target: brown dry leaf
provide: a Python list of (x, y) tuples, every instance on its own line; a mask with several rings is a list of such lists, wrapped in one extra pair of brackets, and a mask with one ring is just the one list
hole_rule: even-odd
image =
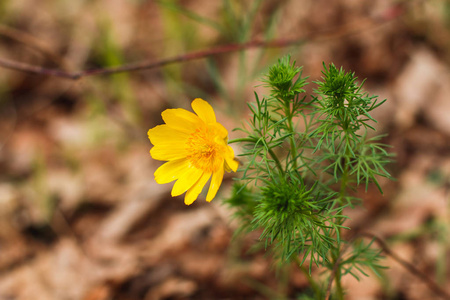
[(196, 283), (192, 281), (177, 277), (171, 277), (158, 286), (154, 288), (146, 294), (144, 300), (156, 300), (172, 298), (182, 298), (187, 297), (193, 294), (198, 288)]
[(209, 253), (201, 252), (190, 251), (179, 258), (178, 266), (182, 272), (197, 281), (202, 282), (207, 282), (213, 279), (216, 279), (217, 275), (226, 267), (224, 262), (225, 258), (222, 254)]
[(447, 213), (447, 196), (444, 190), (440, 187), (430, 183), (427, 183), (425, 177), (427, 172), (431, 166), (436, 163), (431, 155), (424, 154), (416, 156), (412, 161), (410, 169), (404, 171), (399, 180), (401, 187), (398, 197), (394, 200), (391, 206), (390, 211), (385, 213), (377, 222), (372, 230), (384, 236), (389, 236), (409, 232), (419, 228), (427, 218), (431, 216), (440, 218)]
[(83, 295), (94, 281), (95, 273), (93, 266), (84, 256), (76, 244), (69, 240), (62, 240), (54, 249), (37, 257), (30, 263), (22, 266), (6, 275), (0, 278), (0, 295), (5, 298), (7, 295), (14, 296), (17, 300), (26, 299), (46, 300), (59, 299), (81, 299)]
[(58, 242), (55, 246), (46, 253), (42, 253), (29, 263), (22, 266), (0, 277), (0, 297), (12, 296), (19, 300), (24, 299), (48, 300), (61, 299), (81, 299), (95, 287), (104, 282), (109, 281), (120, 282), (135, 272), (135, 265), (126, 262), (127, 258), (123, 259), (123, 252), (115, 257), (122, 260), (116, 263), (111, 261), (107, 264), (95, 261), (87, 257), (85, 252), (73, 240), (63, 239)]
[(439, 88), (435, 92), (436, 94), (432, 101), (426, 106), (425, 110), (425, 114), (427, 121), (431, 124), (437, 129), (442, 131), (448, 136), (450, 136), (450, 74), (448, 70), (441, 68), (439, 76), (441, 79), (441, 84)]
[(222, 269), (217, 280), (222, 288), (225, 290), (230, 290), (248, 293), (249, 292), (254, 292), (253, 287), (248, 283), (255, 281), (265, 282), (269, 286), (277, 285), (277, 282), (268, 282), (266, 277), (272, 275), (269, 271), (271, 267), (270, 262), (266, 257), (258, 256), (249, 261), (238, 261), (230, 263), (227, 263), (226, 267)]
[(63, 211), (74, 211), (81, 201), (84, 193), (84, 189), (83, 180), (81, 176), (75, 172), (66, 169), (58, 168), (52, 168), (47, 171), (46, 178), (48, 189), (51, 194), (59, 200), (58, 204)]
[(84, 178), (85, 197), (94, 201), (102, 202), (108, 204), (120, 202), (124, 199), (124, 192), (122, 186), (119, 184), (121, 175), (116, 169), (115, 164), (116, 154), (111, 149), (104, 149), (99, 151), (95, 151), (89, 158), (84, 161), (83, 169), (82, 173)]
[[(115, 211), (103, 221), (95, 235), (97, 239), (110, 243), (116, 243), (128, 233), (136, 223), (152, 213), (163, 199), (162, 195), (166, 194), (169, 190), (169, 188), (160, 186), (155, 183), (149, 182), (148, 187), (146, 192), (141, 194), (140, 197), (132, 198), (129, 200), (118, 205)], [(148, 196), (143, 199), (142, 196)]]
[(342, 282), (343, 285), (346, 290), (346, 300), (373, 300), (380, 299), (378, 295), (381, 293), (382, 289), (379, 282), (379, 278), (373, 273), (369, 271), (363, 270), (368, 273), (370, 277), (367, 277), (361, 274), (358, 274), (359, 280), (350, 275), (343, 277)]
[[(151, 265), (156, 263), (166, 256), (177, 253), (183, 250), (193, 238), (197, 234), (204, 228), (211, 226), (213, 224), (216, 217), (212, 209), (206, 206), (195, 210), (190, 210), (172, 215), (165, 226), (162, 227), (162, 232), (156, 237), (145, 245), (142, 250), (142, 255)], [(199, 198), (197, 201), (201, 201)]]
[(117, 165), (119, 172), (125, 179), (125, 183), (121, 188), (125, 196), (123, 201), (118, 205), (110, 215), (103, 220), (95, 235), (97, 239), (110, 243), (115, 243), (126, 236), (133, 227), (135, 225), (146, 217), (151, 215), (153, 211), (157, 209), (159, 205), (164, 198), (163, 195), (169, 195), (171, 186), (167, 184), (163, 185), (157, 184), (154, 180), (153, 172), (156, 168), (155, 163), (150, 157), (148, 150), (151, 147), (134, 146), (125, 154)]
[(425, 110), (434, 105), (433, 100), (437, 95), (437, 91), (445, 85), (448, 85), (448, 71), (442, 65), (442, 64), (429, 49), (424, 48), (420, 48), (411, 54), (411, 61), (405, 66), (403, 71), (398, 77), (395, 84), (393, 93), (398, 105), (395, 118), (397, 123), (400, 128), (406, 128), (410, 127), (414, 124), (416, 116), (421, 110)]
[(112, 292), (110, 287), (106, 285), (99, 285), (90, 290), (83, 298), (82, 300), (108, 300), (112, 298)]

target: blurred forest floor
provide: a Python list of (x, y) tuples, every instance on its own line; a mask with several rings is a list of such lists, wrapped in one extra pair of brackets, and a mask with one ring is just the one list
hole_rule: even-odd
[[(182, 197), (170, 198), (171, 184), (157, 186), (152, 174), (161, 163), (151, 160), (147, 129), (162, 123), (160, 112), (169, 107), (189, 108), (190, 103), (196, 96), (208, 100), (215, 109), (219, 120), (230, 132), (230, 139), (239, 136), (230, 129), (240, 126), (248, 116), (246, 102), (254, 100), (253, 91), (264, 94), (260, 79), (269, 66), (288, 52), (304, 69), (303, 74), (310, 77), (309, 90), (315, 88), (313, 81), (321, 76), (322, 62), (354, 71), (361, 80), (367, 78), (364, 89), (388, 101), (373, 113), (378, 132), (387, 134), (384, 142), (391, 145), (397, 161), (387, 168), (397, 180), (392, 182), (382, 180), (383, 196), (374, 186), (357, 194), (364, 199), (362, 206), (348, 212), (352, 219), (346, 224), (354, 231), (369, 231), (385, 239), (392, 251), (413, 264), (450, 293), (450, 2), (445, 0), (414, 1), (294, 0), (215, 1), (199, 0), (169, 1), (121, 0), (61, 1), (1, 0), (0, 5), (0, 58), (53, 69), (76, 71), (115, 66), (146, 60), (153, 61), (225, 45), (256, 40), (279, 40), (298, 39), (301, 43), (279, 48), (260, 47), (173, 64), (159, 68), (109, 75), (96, 75), (74, 80), (53, 76), (37, 75), (1, 68), (0, 79), (0, 299), (80, 299), (84, 300), (133, 299), (296, 299), (311, 291), (305, 276), (295, 265), (279, 278), (263, 249), (248, 252), (259, 234), (233, 240), (234, 224), (229, 210), (220, 201), (229, 194), (232, 174), (227, 175), (217, 198), (209, 204), (201, 197), (192, 206), (184, 206)], [(389, 266), (380, 279), (374, 273), (358, 282), (349, 275), (344, 280), (348, 299), (438, 299), (423, 283), (387, 255), (383, 265)], [(313, 276), (320, 276), (319, 270), (313, 270)]]

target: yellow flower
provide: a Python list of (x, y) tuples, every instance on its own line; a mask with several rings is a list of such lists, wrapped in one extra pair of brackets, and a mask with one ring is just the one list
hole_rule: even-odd
[(168, 109), (162, 112), (162, 117), (166, 124), (156, 126), (148, 131), (148, 137), (154, 146), (150, 151), (151, 156), (157, 160), (168, 161), (158, 168), (154, 174), (157, 183), (162, 184), (176, 180), (172, 190), (172, 196), (177, 196), (186, 192), (184, 204), (189, 205), (195, 201), (208, 181), (212, 177), (206, 199), (209, 202), (214, 198), (223, 180), (224, 171), (237, 171), (238, 163), (234, 158), (234, 150), (227, 144), (228, 132), (221, 124), (217, 122), (213, 108), (203, 99), (197, 98), (190, 104), (196, 114), (183, 109)]

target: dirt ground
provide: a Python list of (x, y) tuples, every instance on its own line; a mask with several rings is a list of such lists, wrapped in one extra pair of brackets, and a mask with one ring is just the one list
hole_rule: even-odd
[[(450, 294), (450, 2), (445, 0), (411, 1), (300, 0), (229, 1), (185, 0), (181, 1), (121, 0), (64, 1), (1, 0), (0, 10), (0, 299), (34, 300), (211, 299), (299, 299), (311, 290), (305, 275), (294, 265), (283, 276), (277, 275), (264, 249), (249, 251), (259, 233), (236, 239), (232, 239), (236, 225), (222, 200), (229, 195), (233, 174), (227, 174), (217, 197), (209, 204), (202, 195), (192, 206), (184, 206), (183, 196), (171, 198), (171, 184), (157, 185), (152, 174), (161, 163), (151, 159), (147, 129), (162, 123), (161, 112), (168, 107), (188, 108), (196, 96), (208, 100), (214, 107), (219, 121), (229, 130), (231, 139), (240, 136), (231, 130), (248, 118), (247, 102), (254, 100), (253, 90), (265, 94), (260, 79), (269, 66), (285, 54), (290, 54), (310, 77), (309, 90), (313, 89), (325, 61), (355, 72), (360, 79), (367, 78), (364, 89), (388, 101), (373, 113), (378, 133), (388, 134), (384, 139), (396, 155), (395, 162), (387, 167), (396, 181), (381, 180), (383, 195), (374, 187), (359, 192), (363, 205), (347, 212), (351, 219), (347, 224), (354, 231), (369, 231), (384, 239), (393, 252), (416, 267)], [(346, 299), (440, 299), (424, 282), (387, 255), (383, 264), (389, 267), (381, 278), (371, 273), (358, 282), (350, 276), (345, 277)], [(256, 40), (261, 41), (293, 41), (273, 48), (262, 45), (238, 51), (203, 55), (199, 58), (147, 69), (113, 74), (90, 74), (75, 80), (40, 70), (35, 75), (5, 64), (5, 60), (69, 73), (147, 61), (154, 62), (177, 56)], [(312, 276), (321, 276), (317, 269)]]

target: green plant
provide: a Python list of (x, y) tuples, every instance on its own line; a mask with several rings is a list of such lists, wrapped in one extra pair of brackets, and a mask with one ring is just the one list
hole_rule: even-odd
[(385, 102), (378, 102), (376, 96), (370, 96), (362, 90), (362, 83), (358, 84), (356, 75), (337, 68), (332, 64), (324, 66), (323, 75), (312, 95), (308, 96), (304, 88), (309, 83), (288, 56), (279, 60), (277, 64), (270, 68), (263, 80), (271, 95), (261, 98), (255, 93), (256, 101), (248, 104), (252, 114), (247, 125), (240, 129), (246, 136), (229, 142), (240, 142), (243, 146), (243, 160), (242, 177), (235, 185), (232, 197), (226, 201), (236, 212), (236, 218), (241, 221), (241, 231), (261, 230), (260, 239), (282, 264), (297, 260), (301, 265), (309, 259), (309, 273), (313, 264), (328, 269), (336, 281), (336, 297), (342, 300), (344, 293), (341, 286), (341, 277), (348, 273), (358, 278), (358, 271), (365, 275), (364, 268), (369, 268), (377, 273), (380, 268), (380, 252), (359, 240), (345, 240), (341, 238), (341, 231), (348, 228), (343, 224), (347, 218), (343, 211), (345, 207), (352, 207), (361, 200), (351, 194), (361, 184), (375, 183), (381, 192), (376, 176), (391, 177), (383, 166), (390, 161), (390, 155), (386, 150), (387, 146), (379, 142), (381, 136), (368, 137), (374, 129), (370, 124), (375, 121), (369, 113)]

